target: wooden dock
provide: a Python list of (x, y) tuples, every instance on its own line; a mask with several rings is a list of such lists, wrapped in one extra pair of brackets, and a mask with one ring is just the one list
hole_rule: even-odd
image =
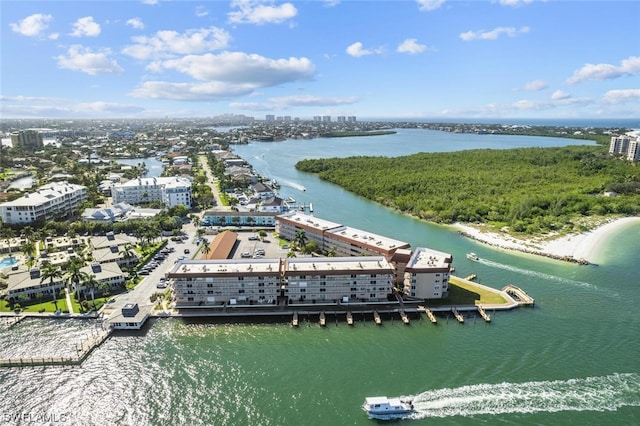
[(382, 325), (382, 321), (380, 315), (377, 311), (375, 311), (373, 312), (374, 322), (378, 325)]
[(402, 320), (405, 325), (409, 325), (410, 322), (408, 317), (404, 310), (400, 310), (399, 312)]
[(323, 312), (321, 312), (319, 316), (319, 323), (321, 327), (327, 326), (326, 325), (326, 320), (325, 313)]
[(455, 317), (460, 324), (464, 323), (464, 317), (458, 312), (456, 308), (452, 308), (452, 311)]
[(437, 320), (435, 316), (431, 310), (423, 306), (418, 306), (418, 311), (420, 312), (424, 312), (431, 322), (431, 323), (436, 324), (437, 324)]
[(76, 345), (77, 355), (58, 357), (54, 356), (48, 357), (21, 357), (0, 359), (0, 367), (21, 367), (44, 366), (69, 365), (80, 365), (94, 349), (103, 343), (111, 334), (112, 328), (109, 328), (93, 333), (84, 340), (80, 344)]
[(293, 327), (297, 327), (299, 324), (298, 313), (296, 312), (294, 312), (291, 324)]
[(483, 319), (487, 322), (491, 322), (491, 318), (486, 312), (481, 305), (477, 307), (479, 313)]
[(523, 290), (513, 284), (509, 284), (503, 288), (503, 291), (510, 295), (520, 306), (529, 306), (534, 307), (535, 303), (535, 299), (531, 297)]
[(10, 328), (14, 326), (24, 320), (27, 317), (24, 315), (19, 315), (15, 316), (9, 317), (5, 317), (6, 319), (7, 327)]
[(346, 315), (346, 321), (348, 325), (352, 326), (354, 325), (353, 316), (351, 312), (349, 310)]

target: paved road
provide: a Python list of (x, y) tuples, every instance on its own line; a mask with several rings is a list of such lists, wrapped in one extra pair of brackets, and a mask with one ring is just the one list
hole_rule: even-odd
[[(169, 240), (166, 247), (173, 247), (176, 251), (168, 254), (166, 258), (152, 271), (142, 279), (135, 288), (125, 293), (114, 296), (115, 302), (106, 305), (105, 310), (105, 316), (112, 312), (119, 313), (123, 305), (127, 303), (136, 303), (140, 306), (151, 305), (150, 297), (153, 293), (162, 292), (166, 289), (160, 289), (156, 287), (157, 284), (173, 266), (180, 256), (186, 256), (190, 258), (196, 254), (198, 247), (195, 243), (196, 233), (196, 227), (191, 223), (183, 225), (183, 231), (187, 233), (188, 238), (180, 242)], [(185, 248), (189, 250), (189, 254), (184, 253)]]

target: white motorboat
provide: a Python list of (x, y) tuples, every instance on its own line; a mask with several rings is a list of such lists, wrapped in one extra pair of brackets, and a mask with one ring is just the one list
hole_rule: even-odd
[(413, 413), (415, 410), (411, 400), (403, 400), (399, 398), (388, 398), (385, 396), (380, 396), (376, 397), (367, 397), (362, 407), (364, 411), (368, 413), (370, 417), (374, 417), (379, 418), (403, 416)]
[(473, 261), (479, 261), (479, 258), (475, 253), (471, 252), (466, 255), (467, 258)]

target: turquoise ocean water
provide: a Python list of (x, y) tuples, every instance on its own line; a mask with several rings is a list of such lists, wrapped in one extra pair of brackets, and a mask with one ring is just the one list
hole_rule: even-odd
[[(559, 139), (455, 134), (403, 129), (397, 135), (248, 144), (234, 150), (253, 164), (257, 171), (282, 183), (281, 194), (306, 203), (313, 202), (316, 216), (454, 254), (456, 275), (478, 274), (480, 282), (497, 288), (513, 282), (536, 298), (536, 308), (492, 313), (492, 324), (486, 324), (478, 317), (468, 316), (464, 325), (442, 316), (437, 325), (414, 317), (408, 327), (397, 318), (383, 317), (384, 325), (378, 328), (369, 318), (356, 317), (355, 327), (348, 327), (342, 318), (328, 317), (328, 327), (320, 328), (314, 318), (303, 318), (297, 330), (284, 323), (229, 323), (167, 319), (153, 321), (140, 333), (115, 335), (93, 353), (82, 366), (0, 369), (0, 424), (155, 425), (375, 425), (359, 407), (367, 395), (412, 396), (418, 411), (412, 418), (392, 423), (406, 425), (471, 425), (480, 424), (549, 425), (640, 424), (640, 273), (637, 265), (640, 258), (640, 225), (631, 225), (617, 232), (599, 249), (598, 266), (580, 266), (487, 247), (463, 238), (447, 227), (432, 225), (398, 214), (296, 170), (292, 166), (301, 158), (356, 155), (400, 155), (421, 151), (565, 145), (568, 141)], [(49, 321), (27, 320), (9, 328), (0, 323), (0, 356), (67, 355), (97, 325), (90, 321)], [(468, 261), (463, 255), (472, 250), (485, 260), (480, 263)]]

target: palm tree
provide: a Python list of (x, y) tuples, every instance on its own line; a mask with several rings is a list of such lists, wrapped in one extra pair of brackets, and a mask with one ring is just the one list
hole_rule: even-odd
[(84, 266), (84, 261), (77, 259), (73, 259), (70, 263), (67, 269), (65, 276), (65, 282), (69, 291), (71, 291), (78, 288), (81, 282), (85, 281), (88, 277), (87, 273), (81, 270)]
[(56, 290), (54, 286), (54, 281), (63, 277), (62, 272), (59, 267), (54, 265), (50, 263), (46, 263), (41, 270), (41, 284), (48, 279), (49, 280), (49, 284), (52, 288), (53, 300), (55, 307), (56, 311), (58, 310)]
[(304, 230), (298, 230), (295, 235), (293, 241), (294, 244), (297, 248), (301, 250), (305, 246), (308, 239)]
[(200, 226), (201, 222), (201, 220), (199, 216), (194, 214), (192, 214), (191, 217), (193, 224), (197, 229)]
[(209, 244), (205, 242), (205, 243), (202, 244), (202, 251), (204, 255), (205, 259), (206, 258), (208, 254), (211, 250), (211, 248)]
[[(84, 282), (84, 286), (89, 290), (91, 294), (91, 298), (94, 309), (95, 309), (95, 290), (100, 284), (95, 275), (93, 274), (87, 274), (87, 278)], [(85, 291), (85, 301), (86, 299), (86, 289)]]

